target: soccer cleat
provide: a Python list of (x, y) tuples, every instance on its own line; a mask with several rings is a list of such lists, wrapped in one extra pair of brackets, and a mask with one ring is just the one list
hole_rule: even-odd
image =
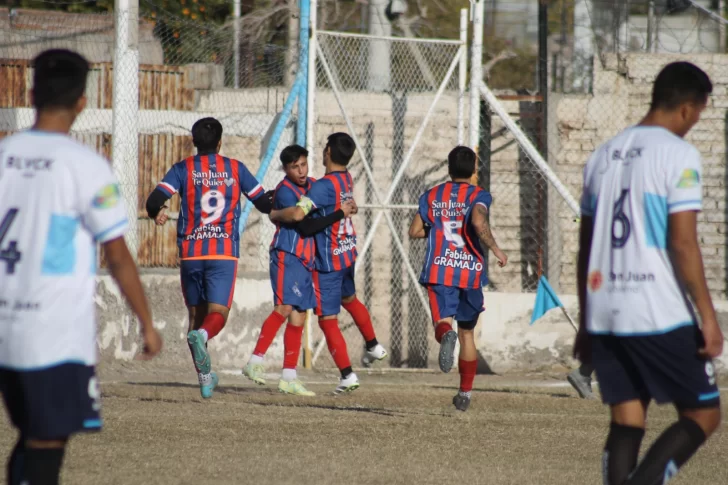
[(440, 344), (439, 359), (439, 366), (442, 372), (449, 373), (453, 366), (454, 362), (454, 358), (455, 348), (458, 338), (457, 332), (450, 330), (443, 335)]
[(358, 378), (355, 373), (352, 372), (349, 376), (341, 379), (339, 384), (336, 388), (334, 392), (336, 394), (348, 393), (353, 391), (359, 388), (360, 386)]
[(591, 383), (591, 376), (586, 376), (582, 375), (579, 369), (575, 369), (567, 375), (567, 380), (577, 392), (582, 399), (594, 400), (596, 397), (593, 393)]
[(279, 380), (278, 389), (281, 393), (294, 395), (301, 396), (305, 396), (310, 397), (315, 396), (315, 393), (307, 390), (303, 384), (298, 379), (291, 381), (286, 381), (282, 379)]
[(463, 412), (467, 410), (469, 406), (471, 401), (471, 397), (469, 391), (468, 393), (458, 392), (458, 394), (453, 397), (453, 404), (457, 410), (463, 411)]
[(252, 381), (260, 385), (265, 385), (266, 382), (263, 376), (264, 368), (262, 364), (254, 364), (248, 363), (243, 369), (243, 375), (247, 377)]
[(198, 378), (200, 385), (200, 391), (202, 398), (207, 399), (211, 398), (213, 394), (213, 390), (217, 387), (219, 381), (216, 372), (212, 372), (206, 375), (202, 374), (198, 374)]
[(380, 344), (378, 344), (370, 350), (365, 350), (365, 353), (362, 355), (361, 362), (364, 367), (370, 367), (374, 362), (382, 360), (388, 356), (386, 349)]
[(207, 350), (205, 342), (201, 334), (197, 330), (193, 330), (188, 333), (187, 340), (191, 348), (196, 369), (201, 374), (209, 374), (211, 371), (211, 360)]

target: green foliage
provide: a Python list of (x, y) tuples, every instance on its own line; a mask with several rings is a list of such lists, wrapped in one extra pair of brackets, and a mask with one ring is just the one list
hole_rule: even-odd
[(105, 13), (113, 10), (114, 0), (86, 0), (66, 1), (57, 3), (50, 0), (9, 0), (9, 6), (12, 7), (49, 10), (68, 12), (71, 13)]

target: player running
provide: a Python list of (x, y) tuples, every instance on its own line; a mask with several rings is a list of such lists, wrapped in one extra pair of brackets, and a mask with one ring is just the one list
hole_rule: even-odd
[[(707, 286), (697, 235), (697, 213), (702, 209), (702, 171), (699, 151), (682, 139), (698, 121), (712, 91), (712, 83), (703, 71), (688, 62), (669, 63), (658, 75), (653, 86), (651, 107), (644, 119), (597, 148), (585, 166), (578, 266), (578, 285), (581, 320), (574, 353), (583, 362), (594, 365), (603, 401), (611, 407), (611, 422), (602, 462), (605, 485), (654, 485), (666, 483), (718, 427), (721, 418), (719, 393), (712, 359), (722, 354), (723, 338)], [(661, 434), (638, 465), (639, 449), (644, 436), (648, 403), (653, 399), (659, 403), (674, 403), (680, 419)], [(702, 323), (702, 332), (687, 296), (695, 303)]]
[[(313, 282), (315, 243), (312, 235), (349, 216), (356, 206), (349, 200), (338, 210), (324, 217), (314, 219), (311, 215), (297, 224), (285, 224), (277, 223), (270, 249), (270, 275), (274, 296), (274, 309), (264, 322), (252, 356), (243, 370), (243, 374), (258, 384), (265, 384), (263, 363), (265, 354), (283, 323), (288, 319), (288, 323), (284, 332), (284, 357), (283, 370), (278, 389), (284, 393), (306, 396), (313, 396), (297, 378), (296, 369), (300, 352), (303, 328), (307, 310), (315, 308), (316, 304)], [(280, 157), (286, 176), (278, 185), (275, 191), (273, 209), (278, 210), (296, 206), (300, 199), (311, 187), (315, 179), (308, 177), (308, 150), (298, 145), (291, 145), (282, 150)]]
[[(372, 362), (384, 359), (388, 353), (377, 340), (368, 310), (357, 298), (355, 287), (356, 234), (350, 217), (346, 217), (315, 235), (316, 246), (314, 282), (317, 300), (316, 312), (330, 352), (341, 373), (341, 381), (334, 392), (339, 393), (353, 391), (359, 387), (358, 377), (352, 370), (345, 341), (338, 325), (338, 314), (342, 305), (350, 314), (365, 340), (367, 361)], [(347, 201), (353, 200), (353, 181), (347, 167), (356, 150), (354, 140), (347, 133), (334, 133), (328, 137), (323, 156), (326, 175), (314, 183), (306, 196), (301, 197), (296, 207), (272, 211), (270, 217), (273, 222), (294, 223), (301, 222), (310, 211), (316, 218), (323, 218), (341, 209)]]
[(128, 224), (126, 211), (108, 161), (68, 136), (74, 121), (86, 106), (85, 90), (89, 65), (83, 57), (72, 51), (55, 49), (42, 52), (34, 61), (32, 98), (37, 117), (32, 129), (6, 138), (0, 142), (0, 326), (0, 390), (10, 418), (20, 434), (8, 463), (7, 480), (10, 485), (58, 484), (67, 441), (76, 432), (101, 430), (100, 392), (95, 370), (97, 359), (95, 306), (96, 244), (101, 242), (109, 271), (140, 322), (144, 341), (144, 358), (151, 358), (160, 351), (163, 342), (153, 326), (151, 314), (134, 261), (123, 239)]
[(270, 213), (271, 201), (262, 187), (242, 162), (219, 155), (223, 129), (219, 121), (213, 118), (202, 118), (191, 127), (193, 142), (198, 154), (174, 164), (147, 199), (146, 208), (150, 218), (154, 219), (157, 225), (163, 225), (168, 219), (165, 202), (177, 192), (181, 198), (177, 232), (183, 297), (189, 313), (189, 332), (187, 338), (197, 372), (202, 398), (210, 398), (218, 382), (217, 374), (211, 371), (211, 362), (206, 343), (216, 336), (225, 326), (232, 303), (239, 256), (238, 222), (241, 211), (240, 197), (241, 192), (263, 213)]
[[(448, 170), (451, 180), (427, 190), (419, 199), (419, 210), (412, 221), (409, 231), (410, 238), (427, 238), (426, 256), (419, 282), (427, 289), (435, 330), (435, 338), (441, 346), (439, 354), (439, 366), (443, 372), (448, 373), (453, 366), (456, 341), (460, 340), (459, 370), (460, 376), (460, 386), (458, 394), (452, 399), (457, 410), (466, 411), (470, 404), (472, 388), (477, 366), (477, 352), (474, 340), (474, 331), (483, 308), (483, 287), (487, 282), (487, 271), (485, 267), (483, 247), (492, 251), (501, 267), (507, 265), (507, 256), (499, 248), (492, 234), (488, 221), (488, 213), (492, 198), (490, 193), (470, 183), (476, 167), (476, 153), (468, 147), (458, 146), (448, 154)], [(457, 321), (457, 334), (452, 327), (453, 319)]]

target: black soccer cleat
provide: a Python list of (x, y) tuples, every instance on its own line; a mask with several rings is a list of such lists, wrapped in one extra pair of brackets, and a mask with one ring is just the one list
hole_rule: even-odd
[(471, 400), (470, 396), (465, 394), (459, 393), (453, 397), (453, 404), (457, 410), (465, 412), (468, 408), (470, 404)]
[(454, 358), (455, 348), (458, 338), (457, 332), (450, 330), (443, 335), (440, 345), (439, 358), (439, 366), (442, 372), (449, 373), (453, 366), (454, 362)]

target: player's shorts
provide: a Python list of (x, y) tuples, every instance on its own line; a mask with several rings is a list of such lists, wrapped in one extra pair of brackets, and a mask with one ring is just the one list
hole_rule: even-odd
[(180, 270), (182, 291), (186, 306), (195, 306), (205, 303), (214, 303), (230, 308), (233, 300), (238, 261), (230, 259), (202, 259), (198, 260), (181, 260)]
[(80, 431), (99, 431), (102, 425), (100, 414), (100, 391), (94, 367), (69, 363), (39, 370), (19, 371), (0, 369), (0, 390), (11, 421), (26, 439), (45, 440), (62, 439)]
[(316, 298), (316, 315), (321, 316), (338, 315), (341, 308), (341, 300), (356, 294), (355, 281), (355, 263), (347, 268), (338, 271), (328, 272), (321, 272), (315, 271), (313, 275)]
[(453, 317), (458, 322), (458, 326), (467, 330), (471, 330), (475, 327), (480, 313), (484, 311), (484, 297), (481, 289), (466, 289), (441, 285), (430, 284), (424, 286), (427, 290), (431, 313), (435, 323), (447, 318)]
[(299, 258), (292, 254), (273, 249), (270, 253), (270, 275), (275, 305), (291, 305), (297, 311), (304, 311), (315, 308), (316, 300), (314, 291), (312, 271), (306, 268)]
[(596, 371), (603, 402), (611, 405), (638, 399), (645, 401), (653, 399), (658, 403), (674, 403), (678, 408), (690, 409), (719, 406), (720, 401), (714, 364), (698, 356), (698, 350), (703, 344), (703, 337), (697, 325), (690, 325), (660, 335), (630, 336), (592, 335), (592, 361)]

